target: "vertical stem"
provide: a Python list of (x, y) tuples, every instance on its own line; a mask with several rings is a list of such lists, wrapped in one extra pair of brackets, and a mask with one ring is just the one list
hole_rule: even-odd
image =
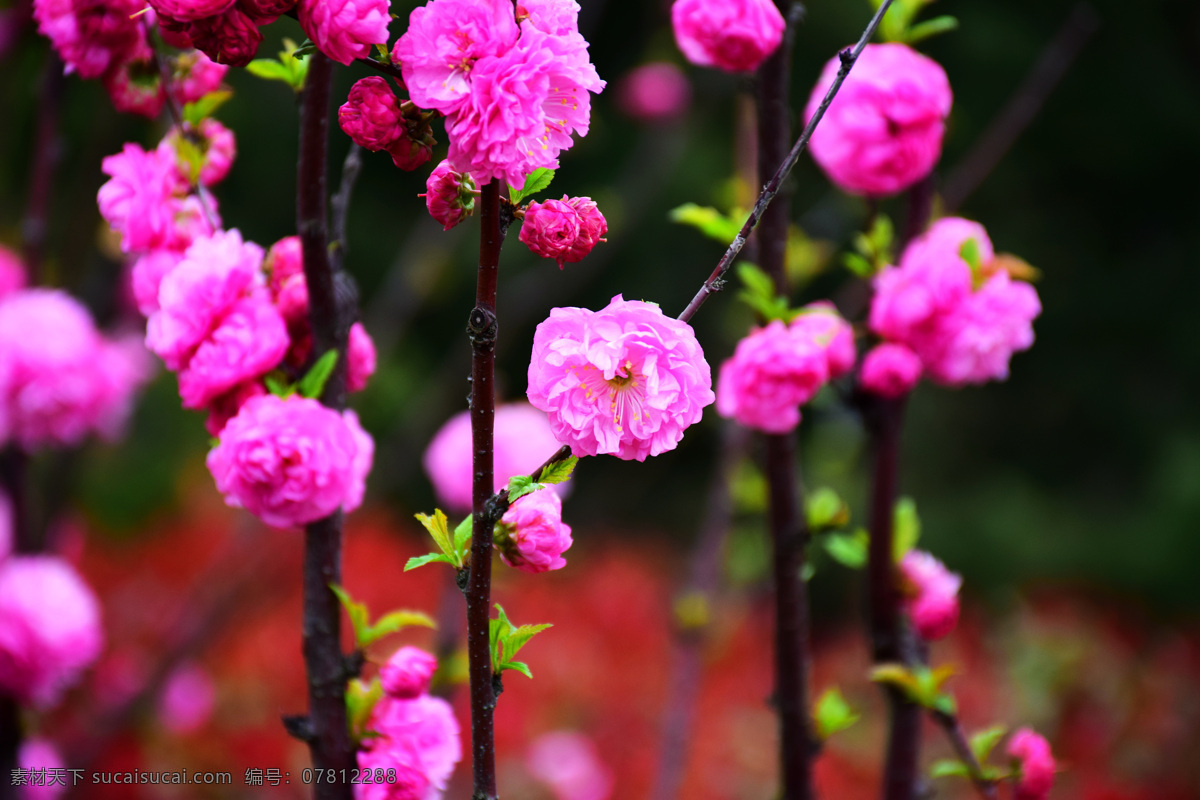
[(58, 134), (59, 109), (65, 83), (63, 64), (53, 49), (49, 49), (43, 74), (26, 209), (21, 224), (23, 259), (31, 286), (40, 283), (48, 225), (47, 219), (54, 172), (60, 156), (60, 138)]
[(21, 729), (20, 710), (16, 701), (11, 697), (0, 695), (0, 800), (16, 800), (20, 795), (21, 790), (13, 786), (10, 777), (17, 766), (17, 757), (22, 738)]
[[(341, 782), (341, 770), (354, 769), (356, 762), (348, 731), (344, 697), (347, 669), (340, 643), (341, 609), (328, 584), (341, 583), (342, 515), (339, 511), (306, 527), (303, 585), (303, 649), (308, 679), (309, 711), (303, 731), (309, 744), (314, 768), (338, 770), (338, 780), (315, 783), (315, 797), (319, 800), (351, 800), (352, 785)], [(332, 348), (343, 354), (321, 397), (324, 404), (340, 411), (345, 405), (345, 354), (349, 326), (355, 303), (353, 288), (331, 269), (327, 246), (327, 151), (331, 93), (332, 63), (320, 52), (311, 53), (309, 71), (301, 101), (299, 157), (297, 184), (297, 229), (301, 240), (315, 358)]]
[(468, 321), (468, 332), (472, 347), (472, 372), (470, 402), (473, 449), (473, 527), (469, 576), (466, 590), (468, 660), (470, 683), (474, 800), (494, 800), (497, 796), (494, 747), (494, 713), (497, 693), (492, 674), (489, 641), (490, 599), (494, 511), (487, 504), (494, 490), (493, 449), (495, 345), (497, 333), (496, 300), (499, 255), (504, 236), (500, 219), (500, 181), (493, 180), (482, 188), (480, 248), (476, 301)]
[[(806, 524), (802, 511), (795, 459), (796, 439), (793, 433), (766, 436), (766, 467), (769, 490), (769, 523), (772, 541), (776, 616), (775, 644), (776, 700), (780, 725), (781, 780), (784, 800), (807, 800), (813, 797), (812, 763), (816, 750), (811, 734), (808, 711), (809, 629), (807, 587), (801, 576), (805, 556)], [(780, 46), (759, 68), (757, 85), (758, 115), (758, 162), (760, 183), (766, 184), (788, 156), (791, 142), (789, 95), (792, 30), (790, 23)], [(784, 189), (763, 213), (757, 234), (760, 265), (774, 280), (777, 293), (787, 296), (786, 251), (790, 218), (790, 194)], [(790, 1), (776, 0), (785, 17), (789, 16)]]
[[(874, 663), (894, 662), (914, 664), (913, 646), (901, 614), (901, 603), (893, 557), (893, 517), (897, 491), (899, 437), (902, 425), (904, 399), (889, 400), (872, 396), (864, 398), (864, 417), (873, 445), (873, 480), (870, 515), (870, 539), (867, 570), (869, 605), (869, 628)], [(920, 743), (921, 708), (908, 701), (895, 687), (885, 687), (889, 709), (889, 731), (882, 792), (884, 800), (913, 800), (916, 796), (917, 766)]]

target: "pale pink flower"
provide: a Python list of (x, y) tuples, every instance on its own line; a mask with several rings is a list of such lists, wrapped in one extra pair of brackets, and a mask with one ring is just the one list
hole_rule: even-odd
[(793, 334), (807, 337), (825, 350), (828, 365), (829, 379), (833, 380), (847, 374), (854, 366), (857, 355), (853, 330), (851, 326), (837, 311), (835, 306), (830, 301), (818, 301), (804, 306), (789, 327)]
[(911, 550), (900, 561), (899, 568), (905, 584), (904, 607), (920, 637), (928, 641), (940, 639), (948, 635), (956, 625), (959, 614), (959, 603), (957, 595), (962, 583), (961, 577), (949, 571), (938, 559), (925, 551)]
[(367, 57), (375, 44), (386, 44), (388, 40), (389, 6), (388, 0), (301, 0), (297, 6), (300, 25), (322, 53), (341, 64), (348, 65), (357, 58)]
[(223, 13), (234, 5), (234, 0), (149, 0), (149, 4), (157, 13), (174, 20), (189, 22), (218, 15)]
[[(29, 782), (17, 789), (17, 796), (23, 800), (53, 800), (66, 792), (69, 784), (50, 776), (57, 774), (67, 775), (66, 766), (57, 750), (49, 741), (39, 738), (23, 740), (17, 754), (17, 766), (30, 774)], [(47, 775), (46, 781), (41, 779), (41, 775)]]
[(134, 262), (131, 272), (131, 285), (135, 301), (140, 312), (148, 317), (159, 309), (158, 294), (163, 277), (175, 267), (183, 258), (183, 253), (172, 250), (153, 250), (141, 256)]
[(27, 278), (22, 258), (14, 251), (0, 244), (0, 300), (25, 286), (27, 282)]
[(664, 316), (658, 306), (640, 301), (625, 301), (619, 294), (599, 313), (579, 308), (555, 308), (536, 330), (528, 376), (528, 400), (548, 414), (556, 439), (570, 445), (574, 455), (612, 454), (626, 460), (640, 460), (674, 449), (688, 426), (700, 420), (703, 408), (714, 401), (710, 369), (690, 325)]
[(166, 729), (177, 735), (187, 734), (200, 728), (211, 717), (216, 699), (216, 687), (208, 672), (197, 664), (189, 663), (175, 669), (168, 678), (159, 695), (157, 709), (159, 719)]
[(76, 71), (85, 79), (98, 78), (110, 68), (125, 59), (127, 54), (145, 42), (145, 35), (134, 15), (146, 7), (145, 0), (34, 0), (33, 15), (38, 24), (39, 31), (50, 40), (70, 71)]
[(354, 142), (371, 151), (386, 149), (401, 136), (401, 113), (395, 93), (385, 79), (379, 76), (370, 76), (359, 80), (352, 86), (347, 101), (338, 109), (338, 119), (340, 127)]
[(798, 332), (773, 319), (766, 327), (755, 329), (738, 343), (733, 356), (721, 365), (716, 400), (718, 413), (725, 417), (734, 419), (741, 425), (765, 432), (777, 434), (793, 430), (800, 422), (800, 406), (812, 399), (829, 379), (829, 361), (826, 344), (805, 332)]
[(478, 193), (475, 183), (469, 174), (456, 172), (447, 161), (443, 160), (433, 170), (427, 180), (425, 198), (429, 214), (448, 231), (474, 212), (475, 197)]
[(249, 399), (265, 395), (266, 391), (262, 383), (257, 380), (252, 380), (239, 385), (210, 401), (205, 426), (208, 433), (214, 437), (219, 437), (226, 424), (238, 413), (242, 405)]
[(868, 352), (864, 359), (860, 375), (860, 384), (865, 391), (891, 399), (899, 398), (911, 391), (918, 381), (922, 373), (921, 359), (905, 345), (886, 342), (878, 345)]
[(563, 568), (567, 561), (561, 556), (572, 544), (571, 527), (562, 522), (562, 506), (558, 494), (552, 490), (542, 489), (517, 499), (504, 515), (498, 527), (502, 531), (497, 538), (496, 545), (502, 560), (508, 565), (534, 574)]
[[(532, 474), (560, 445), (552, 431), (546, 414), (526, 403), (511, 403), (497, 406), (494, 418), (494, 489), (498, 491), (507, 486), (510, 477)], [(464, 411), (455, 415), (440, 428), (424, 453), (423, 465), (441, 504), (455, 511), (470, 511), (472, 503), (472, 439), (469, 411)], [(568, 484), (558, 484), (554, 487), (564, 496)]]
[(672, 23), (677, 44), (689, 61), (699, 66), (716, 67), (729, 72), (746, 72), (755, 70), (781, 44), (785, 22), (773, 0), (675, 0), (672, 9)]
[(531, 745), (526, 758), (526, 766), (531, 775), (549, 787), (557, 800), (608, 800), (612, 795), (615, 780), (612, 772), (601, 760), (592, 741), (583, 734), (570, 731), (556, 731), (539, 736)]
[(180, 176), (172, 154), (163, 148), (148, 152), (136, 145), (127, 143), (121, 153), (102, 159), (102, 171), (112, 177), (98, 191), (98, 201), (101, 214), (113, 229), (122, 235), (121, 248), (127, 252), (146, 252), (157, 249), (180, 249), (187, 246), (179, 226), (179, 217), (186, 211), (181, 201), (188, 188), (185, 180)]
[[(867, 44), (810, 140), (811, 155), (833, 183), (846, 192), (876, 197), (893, 194), (910, 187), (930, 173), (940, 157), (945, 120), (950, 111), (953, 96), (943, 67), (901, 43)], [(825, 65), (805, 109), (805, 121), (812, 117), (835, 78), (842, 61), (836, 56)]]
[(262, 290), (235, 303), (198, 345), (178, 374), (180, 396), (185, 409), (203, 409), (219, 396), (241, 384), (266, 374), (277, 366), (286, 354), (290, 342), (283, 317)]
[(195, 50), (191, 50), (179, 54), (174, 59), (174, 73), (170, 89), (177, 101), (183, 104), (195, 102), (212, 92), (218, 89), (228, 69), (227, 65), (216, 63), (203, 53)]
[(355, 322), (349, 332), (348, 344), (346, 385), (348, 391), (352, 393), (361, 391), (366, 388), (370, 378), (376, 370), (377, 360), (376, 348), (372, 339), (361, 322)]
[[(357, 800), (433, 800), (441, 796), (456, 765), (463, 758), (459, 727), (450, 705), (443, 699), (425, 695), (410, 699), (397, 699), (385, 695), (375, 706), (367, 728), (380, 735), (364, 739), (358, 762), (363, 767), (396, 767), (398, 774), (404, 776), (404, 786), (361, 784), (356, 791)], [(422, 782), (413, 772), (424, 778), (426, 788), (422, 794), (418, 788)]]
[(363, 456), (369, 438), (360, 428), (352, 412), (339, 413), (313, 400), (294, 395), (286, 399), (266, 395), (245, 400), (238, 413), (223, 428), (218, 444), (209, 453), (206, 461), (218, 488), (230, 506), (243, 507), (274, 528), (294, 528), (324, 518), (340, 508), (349, 513), (361, 502), (363, 484), (371, 455)]
[(691, 90), (689, 82), (681, 69), (670, 62), (654, 62), (633, 69), (622, 78), (617, 88), (616, 100), (618, 107), (627, 115), (643, 122), (660, 122), (675, 119), (685, 112), (690, 102)]
[(398, 699), (413, 699), (428, 692), (432, 677), (437, 668), (437, 659), (426, 651), (410, 646), (403, 646), (395, 651), (385, 664), (380, 668), (379, 675), (384, 693), (390, 697)]
[(1046, 800), (1053, 785), (1056, 768), (1056, 762), (1046, 739), (1029, 728), (1019, 728), (1008, 741), (1007, 751), (1016, 763), (1018, 774), (1014, 794), (1014, 800)]
[(100, 653), (103, 641), (99, 605), (94, 594), (70, 565), (56, 556), (38, 555), (34, 556), (12, 556), (0, 564), (0, 689), (22, 703), (44, 708), (55, 703), (63, 690), (71, 686)]
[(518, 39), (518, 29), (510, 0), (434, 0), (411, 11), (407, 30), (397, 41), (392, 51), (393, 60), (399, 63), (411, 100), (420, 108), (437, 110), (445, 114), (455, 113), (471, 93), (470, 77), (475, 63), (484, 56), (498, 56), (508, 51)]
[(263, 37), (254, 20), (245, 14), (238, 6), (234, 5), (226, 9), (223, 13), (193, 21), (186, 27), (186, 35), (192, 46), (220, 64), (243, 68), (253, 60)]

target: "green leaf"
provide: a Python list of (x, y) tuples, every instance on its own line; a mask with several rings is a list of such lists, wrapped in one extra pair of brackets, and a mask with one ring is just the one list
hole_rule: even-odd
[(514, 503), (517, 499), (543, 488), (543, 485), (534, 481), (530, 475), (521, 475), (510, 478), (507, 489), (509, 504)]
[(967, 239), (961, 246), (959, 252), (961, 257), (970, 267), (973, 274), (978, 274), (982, 269), (982, 262), (979, 243), (974, 237)]
[(427, 615), (420, 612), (404, 610), (395, 610), (387, 613), (366, 629), (358, 643), (360, 647), (364, 648), (388, 635), (399, 631), (407, 627), (416, 626), (436, 628), (434, 621)]
[(835, 561), (851, 569), (860, 569), (864, 567), (868, 557), (869, 535), (865, 529), (860, 528), (849, 534), (828, 534), (822, 540), (826, 551)]
[(905, 35), (905, 41), (911, 45), (932, 37), (955, 30), (959, 24), (955, 16), (943, 15), (911, 26)]
[(893, 556), (896, 562), (900, 561), (909, 550), (916, 546), (921, 534), (921, 525), (915, 502), (911, 497), (902, 497), (897, 502), (894, 509), (893, 522)]
[(848, 270), (858, 277), (863, 278), (869, 278), (875, 274), (875, 268), (865, 257), (856, 253), (846, 253), (842, 255), (842, 263)]
[(204, 163), (204, 154), (200, 146), (185, 136), (180, 135), (174, 140), (176, 155), (187, 165), (188, 180), (194, 185), (198, 182), (200, 172)]
[(403, 571), (407, 572), (413, 569), (426, 565), (430, 563), (441, 562), (447, 563), (457, 568), (461, 568), (453, 559), (443, 554), (435, 553), (431, 553), (426, 555), (417, 557), (412, 557), (407, 561)]
[(527, 625), (523, 625), (510, 632), (505, 642), (505, 657), (506, 659), (515, 655), (521, 649), (537, 634), (553, 626), (547, 622), (546, 624)]
[(844, 527), (849, 521), (850, 515), (849, 507), (837, 494), (834, 490), (827, 487), (821, 487), (810, 493), (805, 501), (805, 510), (810, 531), (816, 532)]
[(347, 708), (347, 719), (351, 735), (355, 741), (361, 742), (368, 732), (366, 727), (376, 703), (382, 698), (383, 692), (380, 680), (376, 677), (369, 682), (358, 679), (352, 679), (347, 685), (345, 696)]
[(728, 215), (724, 215), (715, 208), (697, 205), (689, 202), (672, 209), (668, 216), (671, 221), (693, 227), (700, 231), (703, 235), (726, 244), (732, 241), (740, 231), (750, 213), (736, 208)]
[(457, 551), (453, 545), (448, 528), (448, 522), (445, 514), (439, 509), (435, 509), (435, 514), (431, 517), (420, 512), (414, 516), (428, 531), (443, 554), (447, 556), (456, 567), (461, 567), (461, 563), (457, 559)]
[(264, 378), (264, 382), (268, 390), (271, 394), (285, 399), (295, 393), (295, 387), (283, 381), (282, 373), (273, 372), (267, 374)]
[(831, 687), (824, 692), (816, 702), (814, 713), (818, 737), (823, 741), (835, 734), (850, 727), (860, 718), (860, 714), (854, 711), (848, 704), (837, 687)]
[(748, 262), (740, 262), (736, 267), (744, 288), (736, 295), (761, 317), (768, 321), (779, 319), (788, 320), (792, 316), (785, 298), (776, 295), (774, 282), (762, 269)]
[[(316, 45), (310, 39), (306, 38), (300, 45), (292, 49), (290, 55), (296, 59), (301, 59), (317, 50)], [(285, 45), (289, 43), (285, 40)]]
[(767, 509), (768, 489), (765, 477), (750, 458), (742, 460), (737, 466), (732, 479), (730, 489), (735, 509), (739, 512), (746, 513), (760, 513)]
[(996, 725), (979, 732), (971, 736), (969, 741), (970, 747), (978, 762), (982, 765), (987, 761), (992, 751), (1008, 732), (1007, 726)]
[(460, 562), (465, 562), (470, 545), (473, 529), (473, 516), (468, 516), (455, 528), (453, 540), (455, 551), (459, 558)]
[(369, 627), (369, 613), (366, 605), (353, 600), (349, 594), (340, 586), (336, 584), (329, 584), (330, 590), (335, 594), (346, 611), (354, 631), (356, 644), (360, 648), (365, 647), (363, 639)]
[(526, 199), (548, 187), (555, 176), (555, 171), (547, 168), (540, 168), (535, 170), (526, 177), (523, 187), (516, 189), (509, 187), (510, 200), (513, 205), (521, 205)]
[(514, 669), (531, 678), (531, 673), (527, 665), (522, 662), (516, 662), (511, 660), (536, 634), (552, 626), (548, 624), (514, 626), (501, 606), (496, 603), (497, 617), (489, 621), (489, 641), (493, 670), (498, 674), (507, 669)]
[(234, 96), (231, 90), (218, 90), (209, 93), (194, 102), (185, 105), (182, 112), (184, 120), (196, 127), (205, 119), (211, 116), (216, 110)]
[(554, 462), (544, 469), (539, 477), (539, 481), (544, 484), (557, 484), (562, 483), (570, 479), (578, 462), (578, 457), (570, 456), (562, 461)]
[(531, 680), (533, 676), (530, 669), (525, 662), (516, 661), (512, 662), (506, 662), (502, 665), (504, 669), (512, 669), (519, 672)]
[(954, 777), (971, 778), (971, 773), (970, 768), (964, 762), (952, 759), (944, 759), (935, 762), (930, 769), (930, 774), (932, 778), (949, 777)]
[(291, 86), (293, 81), (292, 70), (286, 65), (274, 59), (254, 59), (246, 66), (246, 70), (257, 77), (268, 80), (278, 80)]
[(300, 380), (297, 385), (298, 392), (305, 398), (318, 399), (323, 392), (325, 387), (335, 368), (338, 358), (338, 350), (332, 349), (323, 354)]

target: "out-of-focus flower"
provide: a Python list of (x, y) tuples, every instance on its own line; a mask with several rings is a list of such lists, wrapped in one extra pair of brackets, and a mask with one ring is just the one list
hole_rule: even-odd
[(922, 365), (919, 357), (905, 345), (885, 342), (875, 347), (865, 356), (860, 375), (860, 385), (868, 392), (892, 399), (905, 395), (915, 386), (922, 372)]
[(426, 695), (410, 699), (398, 699), (385, 695), (375, 707), (367, 727), (378, 735), (365, 739), (357, 760), (362, 769), (396, 769), (397, 783), (359, 784), (355, 786), (355, 800), (427, 800), (440, 797), (456, 765), (462, 757), (459, 727), (449, 704), (444, 700)]
[[(254, 21), (235, 4), (220, 14), (193, 21), (186, 28), (186, 35), (192, 46), (206, 54), (213, 61), (230, 66), (243, 67), (253, 61), (263, 37)], [(160, 18), (160, 27), (164, 20)]]
[(22, 259), (17, 253), (4, 246), (0, 245), (0, 299), (2, 299), (15, 291), (24, 287), (27, 281), (27, 277)]
[(179, 103), (184, 104), (195, 102), (210, 93), (218, 89), (228, 69), (227, 65), (217, 63), (201, 52), (192, 50), (181, 53), (174, 58), (174, 73), (170, 88)]
[(769, 433), (783, 433), (793, 430), (800, 422), (800, 406), (812, 399), (829, 379), (828, 347), (806, 327), (799, 334), (779, 320), (774, 320), (766, 326), (755, 330), (740, 341), (733, 356), (722, 365), (719, 375), (716, 400), (718, 413), (745, 426)]
[(355, 322), (349, 332), (347, 360), (347, 391), (352, 393), (362, 391), (375, 371), (377, 363), (377, 355), (375, 346), (372, 339), (361, 322)]
[(689, 105), (691, 94), (690, 84), (680, 68), (670, 62), (656, 62), (643, 65), (632, 70), (621, 79), (616, 89), (616, 100), (619, 108), (630, 117), (647, 122), (657, 122), (670, 120), (679, 117)]
[(785, 23), (782, 14), (772, 0), (675, 0), (672, 9), (672, 23), (677, 44), (689, 61), (699, 66), (714, 67), (731, 72), (746, 72), (755, 70), (781, 44)]
[(210, 718), (215, 704), (216, 688), (208, 672), (197, 664), (187, 664), (176, 669), (168, 678), (159, 696), (157, 707), (159, 719), (167, 730), (180, 735), (189, 733), (198, 729)]
[(1018, 772), (1014, 794), (1015, 800), (1046, 800), (1053, 785), (1056, 763), (1047, 740), (1029, 728), (1019, 728), (1010, 739), (1007, 748), (1009, 755), (1017, 762)]
[(379, 676), (383, 690), (388, 696), (399, 699), (413, 699), (428, 692), (431, 679), (437, 668), (437, 661), (434, 656), (418, 648), (410, 646), (403, 646), (397, 650), (380, 669)]
[(40, 32), (49, 39), (69, 69), (74, 71), (87, 80), (97, 78), (126, 58), (129, 53), (145, 43), (144, 33), (135, 16), (146, 7), (145, 0), (36, 0), (33, 4), (33, 14)]
[(857, 355), (852, 327), (837, 311), (833, 303), (826, 301), (818, 301), (804, 306), (790, 324), (789, 329), (793, 334), (807, 338), (825, 351), (828, 365), (829, 378), (833, 380), (847, 373), (853, 368)]
[[(17, 766), (29, 774), (55, 774), (60, 770), (65, 771), (66, 767), (58, 751), (49, 741), (39, 738), (22, 741), (17, 756)], [(49, 779), (45, 781), (34, 780), (17, 788), (17, 796), (24, 800), (53, 800), (67, 791), (67, 783)]]
[(905, 582), (904, 603), (905, 609), (921, 638), (931, 641), (943, 638), (949, 634), (956, 625), (959, 614), (958, 591), (962, 583), (961, 577), (949, 571), (938, 559), (925, 551), (911, 550), (900, 561), (899, 568)]
[(236, 156), (236, 140), (232, 131), (213, 118), (206, 118), (196, 127), (194, 138), (185, 139), (185, 135), (177, 128), (172, 128), (165, 139), (165, 146), (175, 155), (176, 166), (184, 180), (190, 183), (195, 171), (195, 179), (204, 186), (214, 186), (226, 177)]
[(539, 736), (531, 745), (526, 758), (526, 766), (532, 776), (548, 786), (558, 800), (607, 800), (612, 795), (614, 780), (612, 773), (600, 759), (592, 741), (582, 734), (570, 731), (556, 731)]
[(149, 0), (149, 4), (157, 13), (178, 21), (190, 22), (221, 14), (234, 5), (234, 0)]
[(543, 488), (517, 499), (503, 516), (497, 530), (496, 545), (502, 559), (507, 565), (535, 574), (564, 567), (567, 561), (561, 555), (572, 545), (571, 528), (562, 521), (562, 504), (557, 492)]

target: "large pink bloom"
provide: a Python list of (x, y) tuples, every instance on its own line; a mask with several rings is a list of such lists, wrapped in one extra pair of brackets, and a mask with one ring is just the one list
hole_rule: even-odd
[(1010, 739), (1007, 748), (1009, 755), (1018, 763), (1019, 769), (1014, 794), (1015, 800), (1047, 800), (1053, 784), (1056, 767), (1056, 762), (1046, 739), (1029, 728), (1019, 728)]
[(132, 17), (146, 7), (145, 0), (35, 0), (32, 11), (40, 32), (50, 40), (69, 69), (78, 72), (82, 78), (95, 79), (122, 61), (129, 53), (146, 42), (140, 22)]
[(95, 596), (71, 566), (55, 556), (13, 556), (0, 564), (0, 690), (22, 702), (44, 707), (54, 703), (62, 691), (74, 683), (82, 671), (94, 661), (101, 651), (103, 640), (99, 605)]
[(809, 339), (820, 348), (824, 349), (828, 365), (829, 379), (836, 379), (848, 373), (854, 366), (857, 355), (854, 335), (852, 327), (837, 311), (831, 301), (817, 301), (804, 306), (789, 327), (793, 334)]
[(238, 385), (266, 374), (278, 365), (287, 351), (290, 342), (282, 316), (263, 290), (237, 302), (222, 318), (213, 331), (201, 342), (178, 375), (180, 393), (184, 409), (201, 409)]
[[(952, 95), (947, 76), (940, 65), (903, 44), (867, 44), (812, 137), (810, 147), (814, 159), (834, 183), (847, 192), (871, 196), (889, 195), (902, 191), (929, 174), (940, 157), (945, 120), (951, 109)], [(811, 118), (834, 80), (841, 62), (836, 56), (825, 65), (805, 109), (805, 120)]]
[(360, 784), (355, 787), (355, 800), (435, 800), (441, 796), (456, 765), (462, 757), (459, 727), (449, 704), (443, 699), (425, 695), (410, 699), (398, 699), (386, 695), (375, 706), (368, 728), (380, 735), (364, 739), (357, 761), (363, 769), (396, 768), (398, 780), (396, 784)]
[(700, 66), (715, 67), (732, 72), (754, 71), (779, 45), (786, 25), (782, 15), (772, 0), (675, 0), (672, 9), (672, 23), (677, 44), (689, 61)]
[(938, 559), (925, 551), (911, 550), (900, 561), (899, 568), (907, 585), (904, 602), (905, 609), (921, 638), (930, 641), (940, 639), (949, 634), (956, 625), (959, 614), (959, 603), (957, 595), (962, 583), (961, 577), (949, 571)]
[(735, 419), (741, 425), (770, 433), (783, 433), (794, 429), (800, 422), (800, 406), (810, 400), (829, 379), (829, 362), (826, 345), (805, 327), (798, 332), (775, 319), (765, 327), (757, 329), (740, 341), (733, 356), (722, 365), (718, 379), (717, 410), (722, 416)]
[(571, 528), (562, 521), (562, 505), (557, 493), (548, 489), (542, 489), (522, 497), (512, 504), (501, 520), (505, 534), (497, 544), (502, 560), (508, 565), (530, 573), (539, 573), (562, 568), (567, 564), (561, 554), (572, 545)]
[(186, 198), (187, 182), (179, 172), (173, 150), (167, 146), (148, 152), (133, 144), (125, 144), (122, 153), (107, 157), (102, 162), (102, 171), (112, 177), (98, 191), (98, 201), (101, 214), (113, 229), (122, 235), (121, 248), (127, 252), (146, 252), (158, 249), (185, 249), (195, 235), (213, 232), (193, 198)]
[(312, 400), (293, 395), (285, 400), (270, 394), (248, 399), (221, 432), (219, 443), (210, 452), (206, 460), (218, 488), (230, 506), (246, 508), (272, 527), (285, 528), (299, 527), (322, 518), (339, 509), (350, 512), (361, 503), (365, 479), (373, 455), (370, 437), (362, 430), (352, 412), (339, 413)]
[(703, 408), (714, 401), (710, 369), (690, 325), (664, 316), (658, 306), (640, 301), (625, 301), (619, 294), (599, 313), (579, 308), (556, 308), (536, 329), (528, 379), (527, 395), (534, 406), (548, 412), (555, 438), (570, 445), (574, 455), (612, 454), (626, 460), (640, 460), (674, 449), (688, 426), (700, 420)]
[(388, 0), (300, 0), (298, 7), (299, 21), (304, 30), (322, 52), (334, 61), (348, 65), (355, 59), (369, 56), (373, 44), (386, 44), (388, 40), (389, 6)]

